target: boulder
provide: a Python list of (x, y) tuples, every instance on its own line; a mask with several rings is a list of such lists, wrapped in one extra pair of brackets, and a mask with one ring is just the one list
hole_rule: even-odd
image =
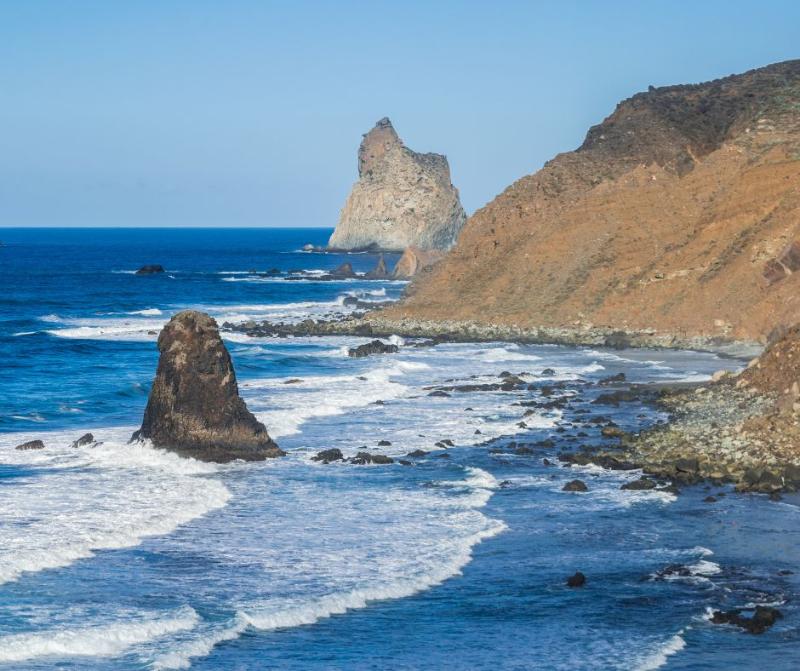
[(582, 481), (577, 479), (568, 482), (562, 487), (562, 491), (569, 492), (584, 492), (588, 491), (586, 484)]
[(428, 453), (429, 452), (419, 449), (413, 451), (408, 453), (406, 456), (409, 457), (418, 458), (425, 457)]
[(176, 314), (163, 329), (158, 337), (159, 362), (140, 430), (133, 434), (132, 440), (148, 439), (156, 446), (205, 461), (224, 462), (240, 459), (252, 461), (285, 455), (268, 435), (266, 428), (249, 411), (240, 396), (231, 358), (219, 334), (216, 321), (205, 313), (189, 310)]
[(645, 477), (638, 478), (640, 479), (627, 482), (622, 485), (619, 489), (626, 490), (652, 490), (656, 488), (656, 483), (652, 480)]
[(15, 447), (16, 450), (36, 450), (45, 448), (43, 441), (36, 439), (20, 444)]
[(156, 264), (149, 265), (145, 265), (138, 269), (135, 274), (138, 275), (150, 275), (157, 274), (165, 272), (163, 266)]
[(397, 345), (385, 343), (377, 339), (370, 342), (348, 350), (348, 356), (352, 358), (360, 358), (375, 354), (379, 354), (396, 353), (399, 349)]
[(91, 444), (95, 442), (94, 437), (92, 433), (86, 433), (72, 443), (72, 447), (75, 448), (80, 447)]
[(323, 450), (317, 453), (312, 459), (314, 461), (320, 461), (326, 464), (335, 461), (343, 460), (343, 455), (340, 449), (336, 448), (330, 448), (332, 449)]

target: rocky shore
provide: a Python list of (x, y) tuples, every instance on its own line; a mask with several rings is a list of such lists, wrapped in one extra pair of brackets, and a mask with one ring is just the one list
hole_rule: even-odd
[[(612, 426), (603, 427), (603, 438), (612, 441), (596, 449), (561, 456), (564, 462), (578, 464), (592, 463), (611, 469), (641, 468), (658, 481), (658, 486), (675, 488), (706, 479), (716, 483), (735, 483), (737, 490), (774, 494), (800, 489), (800, 347), (800, 334), (796, 328), (774, 343), (741, 374), (720, 371), (710, 384), (637, 385), (614, 388), (599, 397), (597, 403), (613, 405), (639, 398), (653, 402), (670, 415), (670, 421), (632, 435)], [(468, 323), (381, 319), (378, 313), (335, 320), (306, 320), (297, 324), (273, 323), (224, 324), (223, 328), (254, 336), (343, 335), (386, 337), (393, 335), (421, 339), (414, 345), (434, 345), (444, 342), (502, 341), (614, 347), (654, 347), (711, 350), (744, 358), (758, 351), (759, 343), (737, 343), (717, 339), (685, 338), (648, 331), (626, 333), (599, 329), (545, 329), (527, 330), (516, 327)], [(730, 369), (736, 370), (742, 365), (732, 359)], [(435, 393), (451, 393), (450, 389), (439, 389)], [(646, 477), (640, 484), (643, 488), (649, 484)]]
[(800, 490), (800, 327), (794, 327), (773, 343), (739, 375), (719, 373), (713, 382), (693, 390), (670, 391), (661, 396), (660, 403), (673, 416), (670, 423), (626, 441), (625, 455), (649, 472), (664, 476), (681, 476), (689, 480), (701, 478), (735, 483), (738, 490), (771, 493)]
[(343, 318), (318, 320), (308, 319), (295, 323), (284, 322), (254, 321), (237, 324), (226, 322), (222, 325), (223, 330), (239, 332), (255, 337), (269, 337), (346, 335), (384, 337), (395, 335), (412, 338), (427, 338), (442, 342), (514, 342), (524, 344), (551, 344), (573, 346), (597, 346), (621, 349), (626, 347), (684, 349), (711, 351), (747, 359), (757, 355), (764, 348), (760, 343), (753, 341), (740, 341), (719, 337), (685, 336), (649, 330), (624, 331), (591, 326), (524, 328), (516, 325), (486, 324), (470, 321), (445, 321), (383, 318), (377, 310), (366, 314), (354, 314)]

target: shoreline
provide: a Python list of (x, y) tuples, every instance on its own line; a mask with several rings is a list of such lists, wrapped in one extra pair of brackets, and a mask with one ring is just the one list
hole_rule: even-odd
[[(670, 414), (665, 424), (641, 428), (635, 434), (621, 433), (618, 445), (578, 455), (580, 460), (613, 469), (621, 463), (639, 468), (647, 475), (672, 481), (676, 486), (696, 484), (706, 481), (716, 484), (732, 483), (738, 492), (756, 492), (778, 497), (780, 493), (800, 491), (800, 455), (795, 455), (772, 434), (755, 434), (747, 428), (748, 422), (762, 421), (774, 411), (776, 395), (737, 384), (739, 373), (720, 371), (712, 381), (704, 383), (677, 382), (624, 386), (644, 402), (653, 404)], [(430, 345), (448, 342), (514, 342), (522, 344), (546, 344), (570, 346), (633, 347), (708, 351), (743, 362), (762, 350), (760, 344), (702, 338), (683, 338), (651, 332), (624, 333), (602, 329), (531, 329), (469, 323), (402, 320), (387, 320), (370, 314), (338, 320), (307, 320), (298, 324), (261, 324), (225, 325), (228, 329), (254, 336), (338, 336), (382, 337), (397, 336), (430, 339)]]
[(255, 337), (331, 336), (388, 337), (393, 335), (412, 338), (428, 338), (440, 342), (510, 342), (524, 344), (607, 347), (613, 349), (636, 348), (682, 350), (710, 352), (726, 357), (748, 361), (761, 353), (764, 348), (762, 343), (705, 336), (681, 336), (676, 334), (660, 333), (655, 330), (628, 330), (594, 327), (579, 328), (542, 326), (530, 328), (497, 324), (484, 324), (468, 321), (395, 319), (386, 319), (375, 313), (359, 313), (339, 319), (307, 319), (297, 323), (254, 321), (237, 324), (227, 322), (222, 325), (223, 330), (238, 332)]

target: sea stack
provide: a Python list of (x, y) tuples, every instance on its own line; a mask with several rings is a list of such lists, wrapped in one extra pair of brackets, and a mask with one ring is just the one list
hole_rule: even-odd
[(205, 461), (226, 462), (238, 459), (253, 461), (285, 455), (268, 435), (266, 428), (252, 415), (239, 395), (237, 383), (230, 356), (219, 334), (217, 323), (209, 315), (196, 311), (188, 310), (175, 315), (163, 329), (158, 338), (159, 362), (140, 430), (134, 433), (132, 439), (150, 439), (155, 446)]
[(338, 224), (329, 242), (330, 248), (347, 250), (372, 249), (400, 252), (412, 245), (425, 249), (447, 250), (452, 246), (466, 219), (466, 215), (460, 203), (458, 191), (451, 183), (449, 165), (445, 156), (433, 153), (416, 153), (405, 146), (388, 118), (382, 118), (364, 137), (358, 153), (358, 178), (342, 210)]

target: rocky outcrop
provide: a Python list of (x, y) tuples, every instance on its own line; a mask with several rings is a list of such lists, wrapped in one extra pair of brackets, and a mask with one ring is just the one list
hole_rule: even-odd
[(364, 137), (358, 153), (358, 169), (359, 179), (353, 187), (341, 213), (339, 221), (329, 243), (330, 248), (349, 250), (376, 248), (388, 251), (401, 251), (412, 244), (423, 249), (436, 249), (445, 250), (451, 247), (466, 219), (457, 190), (451, 183), (449, 167), (446, 157), (433, 153), (419, 154), (407, 148), (397, 134), (388, 118), (383, 118)]
[(396, 279), (409, 279), (429, 268), (442, 259), (444, 255), (441, 251), (433, 250), (423, 250), (415, 246), (411, 246), (406, 248), (395, 266), (392, 273), (392, 277)]
[(14, 449), (22, 451), (44, 449), (44, 442), (38, 439), (35, 439), (18, 445)]
[(239, 395), (237, 382), (230, 357), (219, 334), (215, 320), (206, 314), (189, 310), (176, 314), (163, 329), (158, 338), (159, 362), (140, 430), (131, 439), (149, 439), (156, 446), (205, 461), (224, 462), (240, 459), (251, 461), (280, 456), (284, 454), (270, 438), (265, 427), (249, 411)]
[(468, 322), (532, 328), (612, 329), (626, 332), (642, 330), (678, 336), (744, 340), (763, 338), (777, 325), (800, 322), (798, 256), (793, 245), (800, 235), (800, 61), (789, 61), (703, 84), (652, 88), (620, 103), (610, 117), (591, 129), (579, 149), (556, 156), (537, 173), (521, 178), (470, 218), (447, 257), (414, 283), (407, 301), (380, 314), (384, 318)]
[(96, 442), (92, 433), (86, 433), (77, 439), (72, 443), (72, 447), (75, 448), (81, 447), (94, 444)]
[(392, 344), (388, 344), (376, 339), (368, 343), (363, 344), (348, 350), (348, 356), (352, 358), (361, 358), (376, 354), (382, 354), (395, 353), (399, 351), (398, 345)]
[(381, 254), (375, 268), (369, 271), (365, 275), (365, 279), (376, 280), (389, 278), (389, 274), (386, 265), (384, 255)]

